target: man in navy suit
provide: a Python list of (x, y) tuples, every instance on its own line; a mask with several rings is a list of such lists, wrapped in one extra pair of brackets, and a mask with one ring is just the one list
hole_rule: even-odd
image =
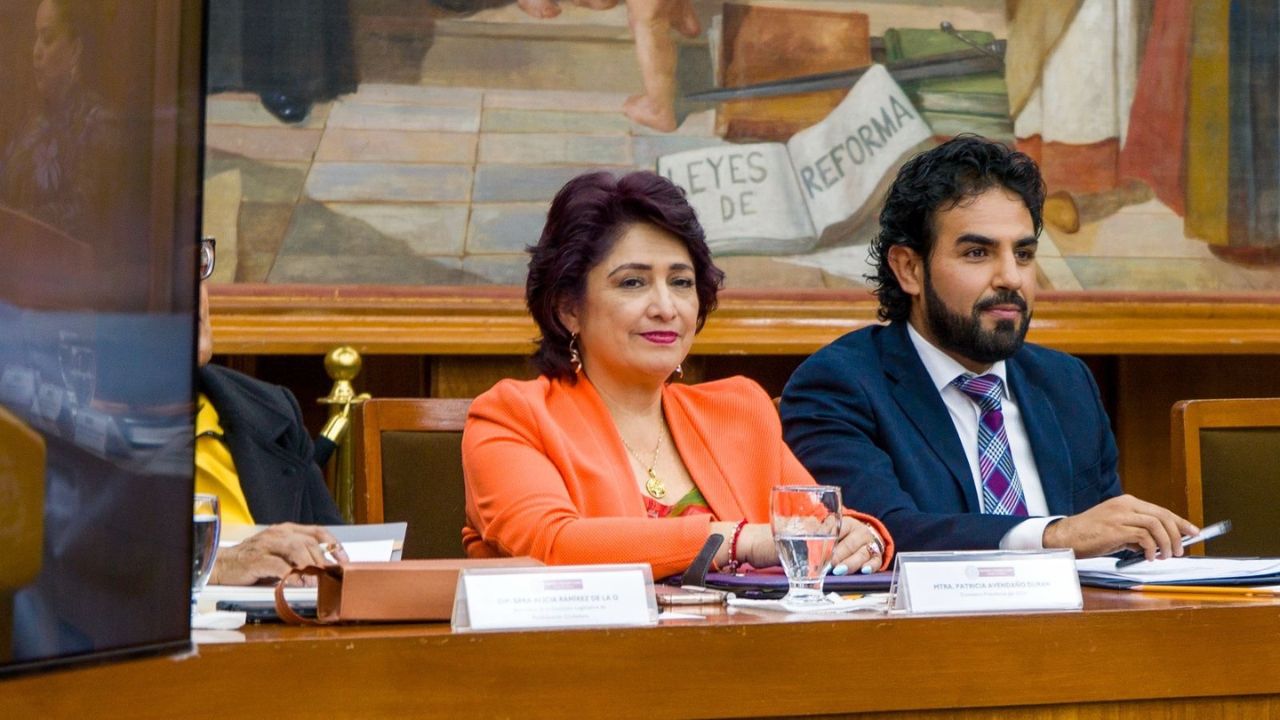
[(1148, 559), (1182, 555), (1180, 535), (1198, 530), (1168, 510), (1123, 494), (1117, 471), (1117, 448), (1093, 378), (1083, 363), (1072, 356), (1024, 343), (1034, 303), (1037, 247), (1045, 189), (1037, 167), (1028, 156), (976, 136), (960, 136), (905, 163), (888, 194), (872, 252), (880, 318), (889, 322), (848, 333), (801, 364), (784, 390), (780, 407), (787, 442), (819, 483), (841, 486), (845, 504), (883, 519), (901, 550), (1073, 548), (1079, 557), (1105, 555), (1128, 548), (1143, 551)]

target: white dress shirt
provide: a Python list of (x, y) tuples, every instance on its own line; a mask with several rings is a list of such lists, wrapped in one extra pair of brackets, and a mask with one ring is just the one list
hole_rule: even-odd
[[(1006, 362), (998, 361), (985, 374), (997, 375), (1002, 381), (1001, 411), (1016, 473), (1030, 518), (1010, 529), (1000, 541), (1000, 548), (1008, 550), (1043, 549), (1043, 533), (1049, 523), (1064, 516), (1048, 516), (1048, 508), (1035, 459), (1018, 406), (1010, 390), (1006, 374)], [(978, 454), (979, 405), (951, 383), (959, 376), (974, 374), (927, 340), (908, 323), (909, 336), (935, 387), (947, 408), (966, 455), (977, 495), (981, 499), (983, 493)]]

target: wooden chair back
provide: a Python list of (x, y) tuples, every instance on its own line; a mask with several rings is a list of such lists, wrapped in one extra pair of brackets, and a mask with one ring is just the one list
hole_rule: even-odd
[(409, 523), (404, 546), (403, 558), (441, 558), (462, 557), (461, 530), (465, 522), (465, 498), (461, 459), (461, 436), (471, 399), (416, 399), (376, 398), (363, 402), (356, 411), (353, 432), (355, 440), (355, 521), (372, 523), (405, 521)]
[(1202, 552), (1217, 556), (1255, 555), (1280, 556), (1280, 533), (1276, 529), (1277, 508), (1280, 501), (1280, 398), (1254, 398), (1250, 399), (1212, 399), (1179, 401), (1172, 408), (1172, 473), (1174, 482), (1182, 484), (1186, 500), (1185, 517), (1196, 525), (1230, 519), (1234, 529), (1227, 535), (1209, 542)]

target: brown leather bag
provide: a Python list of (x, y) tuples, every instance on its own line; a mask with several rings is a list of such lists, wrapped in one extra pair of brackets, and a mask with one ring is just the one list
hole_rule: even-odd
[[(540, 562), (526, 557), (485, 559), (439, 559), (337, 564), (296, 568), (278, 582), (275, 589), (276, 612), (282, 620), (291, 624), (321, 625), (342, 622), (433, 621), (450, 620), (459, 570), (471, 568), (519, 567), (540, 566)], [(284, 597), (285, 583), (290, 577), (317, 576), (317, 618), (303, 618), (290, 607)]]

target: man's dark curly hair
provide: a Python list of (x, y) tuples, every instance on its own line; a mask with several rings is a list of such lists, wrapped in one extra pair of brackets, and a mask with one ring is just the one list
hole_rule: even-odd
[(588, 272), (604, 259), (618, 239), (633, 225), (648, 224), (670, 233), (687, 248), (694, 266), (695, 291), (699, 302), (696, 331), (701, 330), (709, 313), (715, 308), (724, 273), (715, 266), (701, 226), (682, 189), (664, 177), (644, 170), (616, 178), (606, 171), (583, 174), (569, 181), (553, 199), (539, 243), (527, 248), (531, 255), (526, 284), (526, 304), (541, 333), (532, 363), (548, 378), (577, 382), (570, 360), (570, 334), (558, 316), (563, 302), (575, 306), (584, 300)]
[(903, 291), (889, 263), (889, 250), (898, 244), (913, 249), (928, 263), (935, 239), (934, 219), (938, 212), (951, 209), (995, 186), (1000, 186), (1020, 196), (1030, 213), (1036, 236), (1041, 232), (1045, 188), (1038, 167), (1031, 158), (1004, 145), (975, 135), (958, 136), (909, 160), (900, 170), (888, 194), (880, 216), (880, 231), (871, 246), (870, 262), (875, 265), (875, 273), (867, 276), (879, 300), (878, 316), (883, 321), (903, 321), (910, 315), (911, 297)]

